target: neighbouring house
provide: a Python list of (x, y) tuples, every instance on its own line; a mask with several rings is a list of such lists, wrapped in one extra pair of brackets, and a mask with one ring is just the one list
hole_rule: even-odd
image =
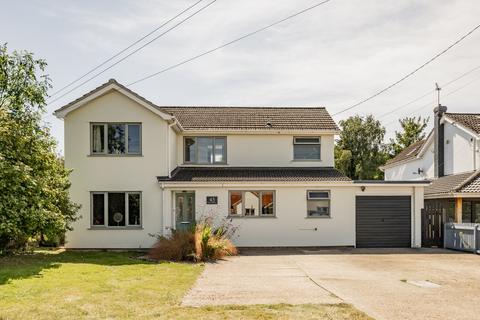
[(67, 248), (148, 248), (156, 241), (152, 234), (168, 235), (174, 230), (189, 228), (203, 215), (212, 215), (217, 219), (228, 218), (239, 228), (234, 242), (241, 247), (283, 246), (417, 247), (421, 245), (420, 218), (426, 181), (352, 181), (334, 168), (334, 137), (340, 131), (324, 107), (163, 107), (150, 102), (114, 80), (106, 83), (56, 111), (55, 115), (64, 120), (65, 136), (65, 165), (72, 170), (71, 200), (82, 205), (80, 218), (66, 236)]
[[(385, 180), (389, 181), (402, 180), (417, 180), (432, 179), (432, 184), (425, 188), (425, 208), (424, 225), (425, 233), (423, 243), (442, 244), (443, 222), (474, 223), (480, 223), (480, 114), (470, 113), (449, 113), (444, 105), (434, 109), (434, 128), (427, 138), (408, 147), (395, 157), (387, 162), (383, 169), (385, 173)], [(437, 230), (433, 233), (428, 232), (428, 230)]]

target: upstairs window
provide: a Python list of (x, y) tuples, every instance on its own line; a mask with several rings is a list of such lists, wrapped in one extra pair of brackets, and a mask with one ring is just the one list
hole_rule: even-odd
[(311, 160), (316, 161), (320, 160), (320, 154), (321, 150), (320, 137), (294, 137), (294, 160)]
[(137, 123), (91, 123), (91, 155), (141, 155), (141, 124)]
[(330, 192), (322, 190), (317, 190), (313, 191), (307, 191), (307, 217), (330, 217)]
[(184, 162), (192, 164), (222, 164), (226, 163), (226, 137), (184, 137)]

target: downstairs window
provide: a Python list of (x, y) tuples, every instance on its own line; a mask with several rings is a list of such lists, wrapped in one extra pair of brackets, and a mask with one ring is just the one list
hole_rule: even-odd
[(91, 192), (91, 227), (107, 227), (111, 228), (126, 227), (141, 227), (141, 192)]
[(275, 215), (275, 195), (274, 191), (266, 191), (263, 190), (259, 191), (229, 191), (229, 216), (234, 217), (271, 217)]
[(307, 191), (307, 217), (330, 217), (330, 191), (311, 191)]

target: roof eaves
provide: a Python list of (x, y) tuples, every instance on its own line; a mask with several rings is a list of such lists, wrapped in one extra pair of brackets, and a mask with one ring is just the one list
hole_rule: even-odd
[(471, 182), (475, 179), (480, 176), (480, 170), (478, 170), (474, 172), (466, 179), (456, 187), (453, 189), (455, 192), (459, 192), (460, 190)]
[(455, 126), (456, 126), (464, 131), (469, 134), (477, 138), (478, 139), (480, 138), (480, 134), (476, 132), (460, 121), (457, 120), (452, 117), (456, 114), (452, 113), (445, 113), (444, 116), (445, 121), (446, 121)]
[(161, 117), (165, 120), (172, 120), (175, 118), (173, 116), (161, 110), (152, 102), (141, 96), (123, 85), (119, 83), (114, 79), (110, 79), (110, 80), (64, 106), (54, 111), (54, 115), (59, 118), (63, 118), (70, 112), (84, 105), (84, 104), (109, 92), (112, 90), (116, 90), (131, 99), (147, 108)]

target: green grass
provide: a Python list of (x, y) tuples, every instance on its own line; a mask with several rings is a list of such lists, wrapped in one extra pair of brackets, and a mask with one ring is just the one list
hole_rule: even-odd
[(144, 319), (330, 319), (371, 319), (348, 305), (269, 305), (186, 308), (179, 305), (184, 294), (192, 286), (204, 267), (197, 264), (167, 263), (151, 263), (132, 258), (137, 253), (127, 252), (83, 252), (39, 251), (32, 254), (0, 258), (0, 319), (123, 319), (127, 318)]

